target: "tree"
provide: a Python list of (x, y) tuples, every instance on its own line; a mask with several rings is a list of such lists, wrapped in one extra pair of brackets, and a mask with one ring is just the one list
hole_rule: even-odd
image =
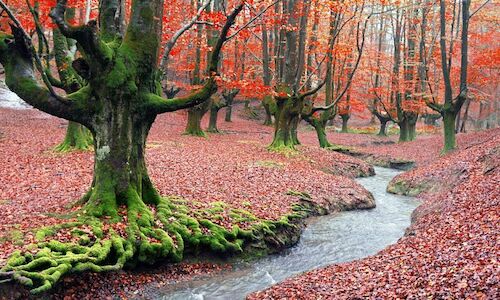
[[(276, 103), (276, 114), (275, 131), (273, 141), (269, 148), (272, 150), (294, 150), (298, 142), (296, 130), (304, 104), (305, 98), (316, 93), (322, 85), (315, 89), (305, 92), (300, 92), (301, 86), (301, 80), (304, 69), (305, 61), (306, 32), (308, 12), (310, 5), (310, 1), (303, 1), (300, 6), (297, 0), (286, 0), (282, 2), (282, 12), (287, 16), (286, 31), (283, 28), (279, 39), (284, 42), (284, 47), (280, 51), (280, 58), (277, 64), (278, 73), (278, 77), (276, 81), (274, 96)], [(300, 28), (299, 33), (295, 28)]]
[(207, 131), (213, 133), (218, 133), (220, 132), (217, 127), (218, 113), (222, 108), (227, 107), (229, 103), (233, 103), (234, 99), (239, 92), (239, 89), (234, 88), (232, 89), (223, 91), (221, 96), (217, 97), (218, 98), (213, 97), (211, 103), (210, 114), (209, 125)]
[[(15, 253), (1, 273), (21, 283), (32, 287), (34, 293), (49, 289), (64, 274), (75, 271), (103, 271), (120, 269), (134, 257), (143, 262), (152, 262), (160, 258), (179, 260), (184, 250), (184, 243), (210, 243), (209, 239), (201, 240), (195, 225), (197, 220), (191, 220), (187, 223), (170, 223), (166, 219), (173, 204), (160, 197), (148, 174), (144, 154), (148, 133), (157, 115), (190, 107), (206, 102), (216, 90), (217, 66), (221, 50), (231, 26), (244, 5), (240, 2), (228, 16), (213, 49), (208, 69), (208, 77), (202, 87), (188, 96), (168, 100), (160, 96), (161, 88), (159, 83), (158, 58), (160, 53), (163, 21), (163, 1), (134, 0), (131, 5), (129, 22), (123, 34), (120, 28), (123, 24), (114, 17), (120, 12), (122, 2), (118, 0), (104, 0), (100, 2), (98, 21), (91, 21), (83, 25), (71, 25), (66, 22), (67, 0), (58, 0), (50, 15), (60, 31), (66, 38), (75, 40), (82, 54), (72, 65), (87, 84), (77, 91), (64, 97), (56, 94), (42, 71), (42, 76), (48, 88), (40, 86), (36, 80), (33, 59), (39, 72), (42, 66), (29, 37), (6, 5), (0, 2), (13, 21), (12, 34), (0, 33), (0, 62), (5, 68), (7, 85), (25, 101), (38, 109), (55, 116), (79, 123), (90, 129), (94, 138), (95, 160), (93, 184), (82, 200), (83, 208), (81, 212), (86, 221), (100, 227), (104, 219), (121, 220), (118, 207), (123, 207), (127, 216), (127, 238), (112, 232), (110, 238), (96, 242), (90, 247), (58, 243), (41, 243), (39, 249), (48, 248), (34, 258), (31, 254)], [(235, 249), (236, 245), (227, 241), (222, 234), (213, 237), (220, 250), (230, 246)], [(155, 217), (157, 222), (162, 222), (165, 227), (157, 227)], [(156, 207), (157, 213), (153, 214), (150, 206)], [(175, 247), (171, 235), (177, 240)]]
[[(455, 126), (457, 115), (460, 113), (461, 109), (467, 98), (468, 88), (467, 76), (468, 72), (468, 41), (470, 14), (470, 0), (463, 0), (461, 7), (462, 16), (461, 42), (460, 77), (459, 90), (458, 94), (454, 99), (451, 79), (452, 55), (452, 51), (448, 52), (446, 40), (447, 19), (446, 16), (446, 1), (440, 0), (440, 43), (441, 65), (445, 91), (444, 96), (444, 104), (439, 104), (435, 102), (427, 102), (427, 105), (441, 114), (443, 118), (444, 126), (444, 144), (443, 153), (446, 153), (456, 148), (456, 137)], [(453, 46), (453, 42), (450, 42), (450, 50)], [(453, 34), (453, 25), (451, 31)], [(456, 18), (453, 15), (453, 20)]]
[[(365, 44), (365, 38), (369, 20), (373, 16), (373, 12), (364, 17), (365, 2), (357, 3), (333, 4), (330, 13), (330, 22), (327, 53), (325, 57), (327, 65), (326, 70), (325, 106), (314, 106), (314, 102), (309, 102), (306, 109), (301, 112), (302, 118), (315, 128), (321, 148), (331, 148), (332, 144), (328, 140), (326, 134), (326, 124), (335, 117), (339, 110), (339, 103), (345, 96), (349, 95), (353, 80), (362, 58)], [(350, 96), (345, 99), (346, 105), (342, 105), (342, 113), (347, 121), (350, 110), (348, 100)], [(346, 43), (340, 45), (339, 41), (342, 33)], [(342, 30), (353, 20), (357, 20), (346, 30)], [(353, 52), (357, 54), (355, 59)], [(346, 13), (350, 11), (350, 16)]]

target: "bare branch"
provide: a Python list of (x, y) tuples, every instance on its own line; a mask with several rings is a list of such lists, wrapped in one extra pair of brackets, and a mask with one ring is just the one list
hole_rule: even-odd
[(238, 35), (241, 31), (245, 29), (249, 26), (261, 16), (269, 9), (279, 2), (281, 2), (281, 0), (277, 0), (275, 1), (269, 5), (255, 16), (248, 22), (227, 38), (226, 40), (230, 40), (231, 39)]
[(482, 9), (482, 8), (490, 2), (490, 0), (487, 0), (473, 12), (470, 14), (469, 19)]
[(303, 98), (316, 94), (321, 88), (325, 85), (326, 81), (322, 81), (317, 87), (305, 92), (300, 94), (300, 97)]
[(165, 46), (165, 50), (163, 54), (160, 69), (165, 72), (165, 70), (170, 54), (178, 39), (186, 32), (191, 29), (194, 24), (201, 24), (198, 21), (201, 15), (210, 4), (213, 0), (207, 0), (199, 9), (194, 17), (187, 23), (183, 26), (166, 42)]

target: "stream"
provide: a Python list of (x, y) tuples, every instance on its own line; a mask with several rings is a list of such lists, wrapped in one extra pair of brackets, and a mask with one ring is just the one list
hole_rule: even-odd
[(382, 168), (375, 168), (377, 176), (356, 180), (372, 193), (376, 200), (377, 207), (371, 210), (344, 212), (335, 215), (313, 218), (302, 234), (300, 242), (296, 246), (286, 250), (279, 254), (269, 256), (250, 262), (236, 264), (232, 270), (203, 280), (198, 280), (170, 285), (167, 290), (158, 291), (157, 299), (205, 299), (243, 299), (250, 293), (267, 288), (289, 277), (314, 269), (337, 263), (350, 261), (366, 257), (375, 254), (389, 245), (394, 243), (404, 235), (405, 230), (410, 224), (411, 213), (420, 203), (415, 199), (386, 193), (386, 188), (391, 179), (400, 173), (400, 171)]

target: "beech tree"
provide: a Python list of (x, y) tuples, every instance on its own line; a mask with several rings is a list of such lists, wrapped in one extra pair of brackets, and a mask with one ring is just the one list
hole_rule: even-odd
[[(210, 239), (200, 240), (199, 230), (194, 227), (196, 220), (186, 220), (182, 223), (167, 221), (172, 204), (160, 197), (148, 174), (145, 158), (146, 141), (150, 128), (158, 115), (205, 103), (217, 89), (217, 69), (220, 53), (232, 25), (245, 3), (238, 3), (227, 17), (213, 48), (207, 69), (207, 76), (202, 87), (187, 96), (170, 99), (162, 98), (161, 93), (159, 63), (163, 22), (164, 1), (132, 0), (127, 27), (115, 16), (120, 16), (124, 2), (119, 0), (100, 0), (98, 20), (92, 20), (83, 25), (72, 25), (67, 22), (67, 0), (58, 0), (50, 15), (63, 37), (76, 41), (81, 57), (72, 62), (72, 66), (86, 84), (67, 96), (58, 95), (50, 84), (28, 35), (7, 5), (0, 0), (1, 7), (10, 15), (12, 23), (12, 34), (0, 33), (0, 62), (5, 70), (7, 86), (25, 101), (36, 108), (54, 116), (81, 124), (90, 129), (94, 140), (95, 157), (93, 182), (88, 192), (80, 201), (83, 206), (82, 213), (89, 223), (98, 224), (100, 218), (119, 218), (119, 206), (125, 207), (128, 225), (126, 238), (112, 233), (110, 239), (99, 241), (88, 247), (50, 242), (38, 245), (42, 251), (34, 257), (29, 253), (25, 254), (15, 253), (0, 275), (9, 277), (31, 287), (35, 293), (49, 289), (61, 276), (71, 271), (102, 271), (119, 269), (135, 257), (144, 262), (151, 262), (161, 258), (181, 259), (185, 244), (212, 243), (212, 249), (238, 248), (237, 244), (227, 241), (224, 235), (215, 235)], [(40, 71), (46, 87), (39, 85), (34, 66)], [(151, 206), (157, 207), (154, 215)]]
[[(452, 53), (453, 41), (450, 41), (450, 48), (447, 47), (446, 39), (447, 35), (446, 1), (440, 0), (440, 28), (440, 49), (442, 73), (444, 84), (444, 104), (428, 101), (427, 105), (442, 115), (444, 124), (444, 145), (443, 152), (446, 153), (456, 148), (456, 137), (455, 126), (457, 115), (459, 115), (462, 107), (467, 98), (468, 86), (467, 78), (468, 72), (468, 38), (469, 32), (470, 10), (471, 0), (465, 0), (461, 1), (461, 42), (460, 75), (460, 79), (458, 95), (454, 98), (451, 77), (452, 57)], [(453, 24), (455, 23), (455, 7), (453, 10)], [(453, 25), (451, 27), (451, 34), (453, 34)]]
[[(327, 53), (325, 57), (326, 61), (325, 98), (325, 106), (315, 106), (312, 100), (301, 113), (301, 117), (314, 127), (318, 137), (320, 147), (325, 148), (330, 148), (334, 146), (328, 141), (326, 133), (326, 125), (340, 112), (339, 116), (343, 119), (344, 131), (347, 131), (347, 121), (350, 117), (350, 110), (349, 106), (350, 96), (350, 91), (354, 77), (362, 59), (365, 43), (366, 32), (368, 27), (368, 22), (375, 12), (365, 15), (365, 1), (358, 3), (341, 3), (332, 5), (330, 13), (328, 44)], [(339, 102), (343, 102), (340, 111), (339, 111)], [(339, 40), (344, 40), (344, 44), (340, 44)]]

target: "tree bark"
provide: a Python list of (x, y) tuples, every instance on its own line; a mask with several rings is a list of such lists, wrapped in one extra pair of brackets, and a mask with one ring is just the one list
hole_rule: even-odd
[(444, 145), (443, 152), (446, 153), (456, 148), (456, 134), (455, 130), (456, 114), (455, 112), (446, 110), (443, 115), (444, 138)]
[(55, 151), (61, 152), (65, 152), (75, 150), (87, 150), (93, 145), (92, 136), (89, 130), (82, 125), (75, 122), (69, 121), (67, 127), (65, 137), (62, 143), (55, 147)]
[(314, 118), (310, 118), (312, 119), (307, 120), (309, 124), (311, 124), (314, 128), (316, 132), (318, 138), (319, 144), (321, 148), (327, 148), (332, 147), (332, 145), (328, 140), (326, 132), (326, 122)]
[(225, 122), (232, 122), (232, 113), (233, 105), (232, 100), (230, 104), (229, 102), (228, 105), (226, 109), (225, 120)]
[(417, 138), (416, 124), (418, 120), (418, 114), (413, 112), (406, 112), (405, 114), (406, 121), (407, 119), (408, 139), (409, 141), (413, 141)]
[(399, 122), (398, 123), (400, 130), (399, 138), (399, 142), (405, 142), (409, 141), (409, 126), (408, 121), (406, 118)]
[[(263, 125), (269, 126), (273, 125), (272, 113), (269, 101), (273, 101), (272, 96), (266, 96), (262, 104), (265, 110), (265, 120)], [(272, 99), (269, 99), (270, 98)]]
[(293, 133), (294, 124), (294, 119), (299, 117), (299, 115), (303, 107), (303, 100), (296, 97), (292, 97), (288, 98), (282, 99), (277, 99), (277, 109), (275, 127), (275, 133), (274, 138), (272, 144), (268, 147), (272, 150), (295, 150), (297, 140), (295, 134), (297, 133)]
[(201, 122), (203, 117), (209, 109), (210, 105), (212, 104), (208, 101), (204, 103), (196, 106), (192, 108), (188, 109), (188, 119), (186, 127), (184, 134), (189, 135), (203, 137), (207, 137), (201, 126)]
[(350, 115), (348, 114), (341, 114), (342, 123), (342, 127), (341, 132), (344, 133), (348, 133), (348, 122), (350, 118)]
[(378, 118), (380, 122), (380, 127), (379, 131), (378, 136), (382, 136), (386, 137), (387, 135), (387, 124), (389, 120), (384, 118)]
[(217, 106), (213, 105), (212, 106), (210, 110), (210, 114), (209, 125), (207, 131), (213, 133), (218, 133), (220, 132), (218, 128), (217, 127), (217, 121), (219, 109)]

